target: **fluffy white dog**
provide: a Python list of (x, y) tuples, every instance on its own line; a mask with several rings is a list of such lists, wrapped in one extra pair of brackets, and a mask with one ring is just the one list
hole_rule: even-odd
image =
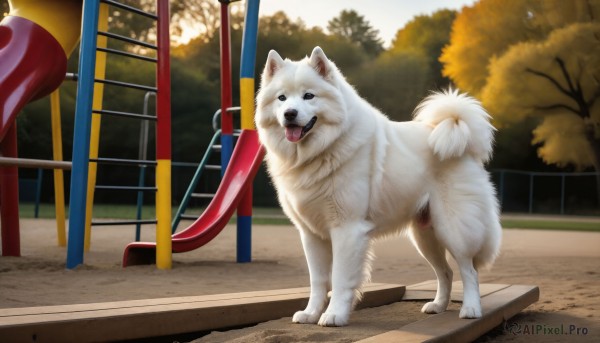
[[(309, 269), (311, 290), (309, 302), (305, 310), (297, 312), (293, 317), (294, 323), (317, 323), (323, 326), (347, 326), (352, 308), (360, 297), (361, 285), (370, 279), (371, 245), (373, 239), (405, 231), (420, 253), (433, 268), (438, 280), (436, 299), (424, 305), (422, 311), (426, 313), (444, 312), (449, 304), (453, 273), (446, 260), (447, 250), (458, 263), (464, 287), (464, 298), (459, 318), (477, 318), (482, 315), (477, 270), (491, 265), (499, 252), (501, 230), (495, 191), (483, 164), (491, 157), (494, 130), (489, 116), (475, 99), (454, 91), (432, 94), (418, 106), (412, 122), (393, 122), (360, 97), (320, 48), (316, 46), (310, 57), (297, 61), (284, 60), (274, 51), (270, 51), (262, 77), (262, 85), (257, 97), (256, 122), (261, 140), (267, 151), (267, 167), (276, 187), (282, 208), (299, 230)], [(327, 307), (327, 294), (331, 288), (333, 294)]]

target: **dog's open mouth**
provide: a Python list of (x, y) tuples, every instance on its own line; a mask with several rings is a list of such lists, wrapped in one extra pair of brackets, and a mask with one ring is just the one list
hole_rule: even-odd
[(315, 115), (304, 127), (294, 124), (290, 124), (285, 126), (285, 134), (288, 141), (293, 142), (297, 142), (301, 140), (313, 127), (317, 120)]

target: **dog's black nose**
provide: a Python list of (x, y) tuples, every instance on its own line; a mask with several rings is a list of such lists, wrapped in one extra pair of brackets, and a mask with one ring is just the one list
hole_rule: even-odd
[(293, 120), (297, 117), (298, 113), (298, 111), (294, 109), (289, 109), (285, 111), (284, 115), (285, 119), (289, 121)]

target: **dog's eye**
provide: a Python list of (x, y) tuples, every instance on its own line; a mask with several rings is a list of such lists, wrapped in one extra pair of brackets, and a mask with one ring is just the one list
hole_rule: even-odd
[(311, 93), (305, 93), (303, 97), (304, 100), (308, 100), (313, 99), (315, 95)]
[(277, 98), (279, 99), (277, 100), (284, 101), (287, 99), (285, 95), (281, 95)]

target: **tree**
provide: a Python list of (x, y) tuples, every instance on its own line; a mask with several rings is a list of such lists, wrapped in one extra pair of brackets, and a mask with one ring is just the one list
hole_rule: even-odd
[(9, 10), (9, 6), (7, 1), (5, 0), (0, 0), (0, 20), (6, 15), (8, 14)]
[(495, 56), (501, 56), (511, 45), (525, 41), (532, 41), (544, 39), (553, 30), (572, 23), (592, 20), (594, 13), (598, 14), (600, 9), (600, 2), (596, 0), (513, 0), (509, 1), (501, 0), (482, 0), (469, 7), (465, 7), (457, 17), (453, 24), (450, 39), (450, 44), (444, 48), (440, 61), (444, 64), (443, 74), (451, 79), (459, 88), (472, 94), (478, 96), (486, 83), (489, 62)]
[(431, 70), (431, 82), (432, 88), (444, 88), (449, 84), (450, 80), (442, 75), (442, 65), (439, 59), (443, 47), (448, 44), (449, 40), (451, 27), (456, 15), (456, 11), (444, 9), (433, 13), (432, 15), (419, 15), (415, 17), (405, 25), (402, 29), (398, 30), (393, 41), (389, 51), (393, 53), (414, 50), (419, 51), (428, 62)]
[(366, 53), (372, 56), (376, 56), (383, 51), (383, 43), (379, 35), (379, 31), (373, 28), (368, 21), (364, 20), (364, 16), (359, 15), (355, 10), (343, 10), (338, 17), (331, 19), (328, 23), (327, 28), (331, 34), (338, 36), (361, 47)]
[[(492, 114), (499, 125), (508, 125), (518, 123), (529, 117), (539, 118), (540, 124), (533, 131), (533, 144), (539, 144), (538, 155), (547, 163), (562, 166), (571, 164), (580, 169), (591, 166), (600, 173), (600, 82), (600, 23), (576, 23), (554, 31), (544, 40), (536, 42), (524, 42), (514, 45), (501, 57), (492, 59), (489, 69), (490, 73), (482, 93), (483, 104)], [(600, 198), (600, 174), (597, 180), (599, 200)]]
[[(171, 35), (176, 38), (182, 36), (184, 26), (191, 27), (198, 31), (201, 38), (206, 41), (212, 39), (215, 35), (218, 36), (217, 32), (220, 26), (221, 19), (220, 12), (221, 5), (219, 1), (213, 0), (175, 0), (171, 2)], [(241, 29), (244, 18), (244, 11), (241, 3), (233, 2), (229, 4), (230, 12), (230, 24), (234, 30)]]
[(393, 120), (402, 121), (411, 120), (413, 111), (418, 102), (427, 94), (431, 72), (427, 60), (420, 51), (410, 50), (391, 53), (387, 52), (383, 53), (375, 60), (367, 63), (349, 76), (362, 96), (389, 116)]

